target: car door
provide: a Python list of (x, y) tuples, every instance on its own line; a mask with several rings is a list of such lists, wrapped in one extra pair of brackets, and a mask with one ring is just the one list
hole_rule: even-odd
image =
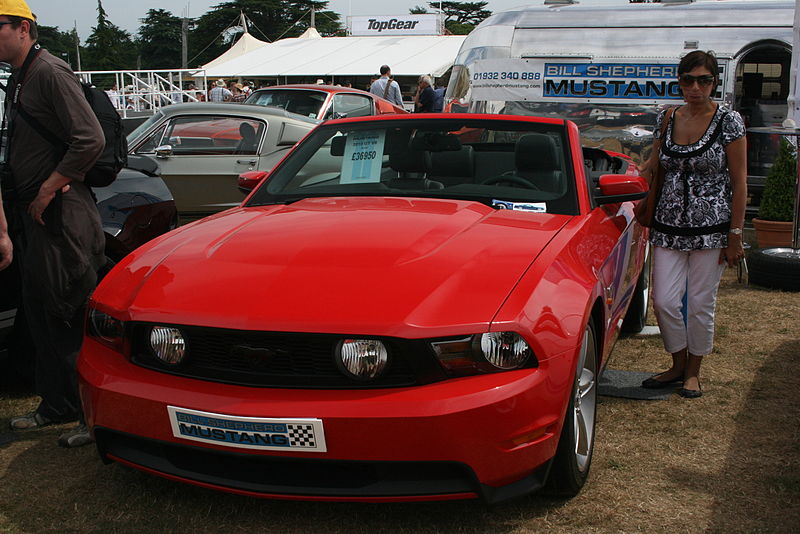
[(159, 163), (161, 176), (173, 194), (181, 223), (211, 214), (236, 205), (243, 200), (244, 194), (237, 188), (237, 179), (241, 173), (258, 168), (260, 149), (269, 127), (266, 120), (256, 118), (216, 115), (178, 115), (170, 118), (158, 128), (136, 149), (136, 154), (153, 154)]

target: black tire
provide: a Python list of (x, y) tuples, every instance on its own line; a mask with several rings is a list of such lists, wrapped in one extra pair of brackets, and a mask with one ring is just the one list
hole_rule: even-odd
[(635, 334), (640, 332), (645, 328), (649, 301), (649, 293), (652, 258), (651, 251), (648, 243), (645, 261), (637, 282), (633, 296), (622, 325), (621, 330), (627, 334)]
[(800, 291), (800, 252), (790, 248), (766, 248), (751, 250), (747, 257), (747, 263), (750, 283), (764, 287), (792, 291)]
[(545, 490), (548, 494), (561, 497), (573, 497), (578, 494), (588, 478), (594, 445), (597, 403), (598, 360), (597, 353), (597, 342), (593, 320), (589, 321), (584, 331), (581, 353), (576, 364), (575, 377), (556, 453), (546, 483)]

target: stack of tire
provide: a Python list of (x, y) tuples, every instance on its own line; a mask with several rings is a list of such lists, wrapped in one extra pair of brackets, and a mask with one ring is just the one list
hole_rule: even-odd
[(750, 283), (764, 287), (792, 291), (800, 291), (800, 249), (786, 248), (772, 248), (754, 249), (748, 255), (747, 260)]

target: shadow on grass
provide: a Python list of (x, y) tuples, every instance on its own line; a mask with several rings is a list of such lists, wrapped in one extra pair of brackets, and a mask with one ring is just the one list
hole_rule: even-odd
[(534, 497), (524, 498), (489, 509), (479, 501), (459, 501), (436, 503), (365, 504), (359, 503), (321, 503), (267, 500), (220, 493), (166, 480), (115, 464), (103, 466), (92, 446), (74, 450), (59, 449), (56, 439), (62, 427), (18, 434), (15, 440), (0, 445), (0, 532), (118, 532), (179, 532), (198, 531), (206, 533), (240, 531), (295, 533), (300, 532), (339, 533), (414, 532), (506, 533), (517, 529), (521, 523), (544, 517), (564, 505), (565, 501)]
[(727, 534), (733, 532), (745, 532), (796, 533), (800, 524), (800, 437), (800, 403), (798, 396), (797, 380), (800, 375), (800, 339), (781, 344), (766, 360), (753, 381), (742, 410), (735, 416), (736, 426), (733, 430), (731, 445), (723, 468), (710, 479), (706, 473), (687, 469), (673, 473), (673, 482), (691, 492), (708, 492), (714, 498), (708, 527), (704, 532), (712, 534)]

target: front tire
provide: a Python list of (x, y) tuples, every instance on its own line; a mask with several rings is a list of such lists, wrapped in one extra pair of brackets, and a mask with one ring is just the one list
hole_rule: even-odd
[(559, 442), (546, 485), (547, 493), (562, 497), (573, 497), (578, 494), (587, 480), (593, 452), (596, 420), (598, 364), (596, 337), (594, 323), (591, 319), (586, 326), (575, 372), (575, 377)]

